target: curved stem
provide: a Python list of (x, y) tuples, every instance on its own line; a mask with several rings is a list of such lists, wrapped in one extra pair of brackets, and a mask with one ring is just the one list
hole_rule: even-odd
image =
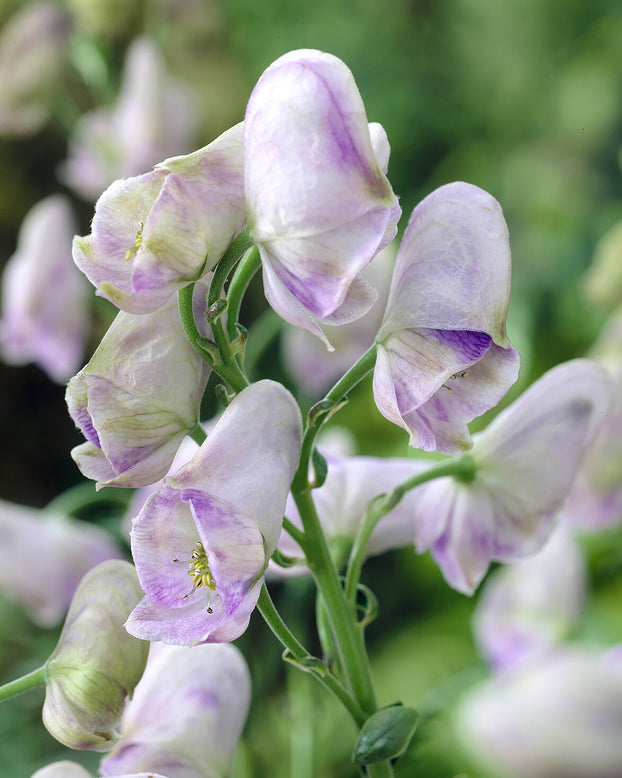
[(358, 704), (338, 680), (332, 675), (321, 661), (311, 655), (292, 633), (283, 621), (274, 604), (264, 583), (261, 590), (257, 607), (265, 621), (279, 641), (290, 653), (295, 662), (303, 671), (308, 672), (335, 695), (343, 704), (359, 727), (364, 723), (367, 717)]
[[(178, 291), (178, 301), (180, 316), (184, 330), (193, 347), (205, 362), (230, 385), (235, 392), (241, 392), (249, 383), (234, 359), (225, 360), (216, 344), (207, 342), (198, 330), (194, 317), (193, 300), (194, 282)], [(216, 321), (211, 325), (213, 333)], [(221, 330), (222, 332), (222, 325), (219, 321)]]
[(377, 345), (375, 342), (337, 382), (329, 391), (324, 398), (338, 403), (364, 378), (373, 370), (375, 363), (377, 349)]
[(358, 383), (372, 371), (375, 363), (377, 345), (374, 343), (329, 391), (321, 401), (317, 403), (310, 411), (303, 439), (300, 461), (294, 480), (294, 484), (300, 484), (303, 488), (307, 481), (308, 466), (313, 450), (316, 438), (323, 425), (338, 408), (340, 403)]
[(40, 686), (45, 685), (45, 665), (26, 675), (0, 686), (0, 702)]
[(217, 300), (221, 298), (224, 284), (231, 270), (241, 258), (253, 245), (246, 231), (242, 231), (233, 241), (221, 259), (215, 267), (207, 298), (208, 308), (212, 306)]
[(299, 544), (304, 552), (305, 537), (304, 532), (290, 521), (287, 517), (284, 517), (283, 522), (283, 527), (288, 534)]
[(254, 246), (248, 250), (238, 265), (229, 285), (227, 297), (228, 301), (227, 316), (227, 333), (230, 339), (234, 339), (237, 336), (236, 325), (239, 319), (239, 315), (243, 298), (247, 288), (255, 274), (261, 265), (261, 261), (258, 247)]
[(211, 365), (212, 361), (208, 356), (206, 350), (199, 345), (204, 339), (197, 327), (194, 316), (193, 299), (195, 283), (192, 283), (178, 291), (178, 305), (180, 317), (185, 333), (193, 347), (205, 362)]
[(392, 510), (401, 500), (407, 492), (426, 482), (436, 479), (451, 476), (464, 482), (472, 481), (475, 474), (475, 465), (471, 456), (467, 454), (461, 457), (447, 461), (413, 476), (397, 486), (390, 492), (372, 500), (362, 521), (350, 554), (346, 576), (345, 590), (347, 599), (351, 602), (355, 602), (367, 545), (372, 533), (380, 519)]

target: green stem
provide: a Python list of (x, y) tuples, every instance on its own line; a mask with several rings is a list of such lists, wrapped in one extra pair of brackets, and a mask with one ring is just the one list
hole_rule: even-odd
[(297, 489), (292, 491), (305, 531), (307, 560), (325, 605), (326, 611), (335, 638), (339, 662), (354, 697), (368, 716), (375, 711), (377, 706), (371, 676), (370, 668), (362, 638), (362, 632), (357, 626), (355, 609), (347, 601), (323, 533), (311, 494), (309, 486), (305, 489)]
[(254, 246), (245, 230), (237, 236), (216, 266), (211, 281), (207, 299), (208, 307), (210, 307), (221, 298), (224, 285), (231, 270), (248, 250)]
[(287, 649), (300, 668), (314, 676), (319, 682), (333, 693), (343, 704), (359, 727), (364, 723), (367, 717), (361, 708), (344, 687), (327, 669), (321, 661), (311, 655), (292, 633), (283, 621), (274, 604), (264, 583), (261, 590), (257, 607), (266, 623), (282, 645)]
[(283, 527), (288, 533), (301, 547), (304, 552), (305, 537), (304, 532), (290, 521), (287, 517), (284, 517), (283, 522)]
[(46, 668), (43, 666), (26, 675), (0, 686), (0, 701), (8, 699), (40, 686), (45, 685), (45, 678)]
[[(303, 489), (307, 482), (308, 464), (311, 458), (316, 438), (323, 425), (342, 401), (356, 385), (372, 371), (375, 363), (377, 345), (374, 343), (331, 389), (320, 402), (311, 409), (304, 436), (298, 469), (294, 478), (294, 485), (299, 484)], [(326, 412), (316, 412), (316, 409), (322, 409), (326, 408)]]
[(375, 342), (337, 382), (326, 395), (325, 399), (332, 400), (337, 403), (347, 396), (354, 387), (373, 370), (376, 358), (377, 345)]
[[(235, 392), (241, 392), (249, 383), (234, 359), (224, 360), (221, 352), (220, 359), (205, 348), (205, 339), (198, 330), (194, 317), (193, 302), (194, 282), (178, 291), (178, 303), (180, 316), (184, 330), (193, 347), (205, 362), (228, 383)], [(215, 321), (212, 325), (212, 332), (214, 332)], [(222, 324), (220, 326), (222, 332)]]
[(203, 429), (200, 424), (196, 424), (188, 433), (188, 434), (200, 447), (206, 439), (207, 435)]
[(238, 321), (242, 302), (244, 295), (253, 277), (261, 265), (261, 261), (258, 247), (254, 246), (248, 250), (236, 269), (229, 286), (227, 296), (228, 301), (227, 316), (227, 333), (230, 339), (234, 339), (237, 336), (236, 325)]
[(207, 356), (205, 349), (201, 348), (200, 343), (203, 338), (196, 325), (193, 306), (193, 297), (195, 284), (192, 283), (178, 291), (178, 305), (181, 321), (185, 332), (191, 344), (204, 361), (211, 365), (211, 361)]
[(367, 766), (367, 774), (369, 778), (393, 778), (394, 772), (390, 761), (385, 761), (376, 763)]
[(393, 509), (401, 500), (406, 493), (426, 482), (436, 479), (451, 476), (463, 482), (471, 482), (475, 474), (475, 465), (471, 456), (467, 454), (458, 458), (447, 461), (413, 476), (397, 486), (390, 492), (372, 500), (362, 521), (350, 554), (346, 576), (345, 590), (347, 599), (354, 604), (356, 596), (368, 542), (379, 520)]

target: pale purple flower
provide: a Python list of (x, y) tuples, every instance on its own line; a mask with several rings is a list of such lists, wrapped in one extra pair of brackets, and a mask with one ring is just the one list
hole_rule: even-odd
[(238, 124), (224, 133), (209, 145), (191, 154), (166, 160), (144, 175), (115, 181), (101, 196), (96, 204), (90, 235), (75, 238), (73, 249), (74, 260), (96, 288), (97, 292), (123, 310), (133, 313), (145, 313), (157, 309), (182, 287), (203, 276), (217, 264), (233, 239), (243, 227), (246, 219), (243, 174), (242, 125)]
[(498, 671), (529, 662), (551, 650), (564, 639), (579, 622), (586, 599), (587, 577), (584, 560), (578, 545), (562, 527), (555, 531), (541, 551), (530, 557), (500, 568), (487, 580), (478, 600), (473, 619), (473, 627), (476, 640), (487, 661)]
[(563, 519), (573, 526), (586, 530), (596, 530), (620, 524), (622, 520), (622, 311), (618, 311), (609, 323), (590, 352), (592, 357), (598, 361), (608, 370), (615, 387), (614, 400), (608, 416), (607, 424), (603, 426), (586, 456), (564, 506)]
[(144, 674), (127, 704), (121, 724), (121, 735), (112, 752), (104, 757), (100, 765), (101, 775), (107, 776), (150, 770), (165, 774), (171, 778), (226, 778), (231, 775), (232, 762), (249, 708), (251, 687), (249, 671), (240, 650), (231, 645), (166, 646), (162, 644), (152, 644), (152, 650)]
[(376, 255), (364, 273), (378, 293), (378, 298), (369, 312), (364, 316), (348, 324), (340, 326), (324, 326), (324, 330), (335, 351), (328, 351), (322, 342), (305, 330), (293, 327), (286, 327), (282, 333), (281, 342), (284, 364), (288, 372), (296, 381), (301, 390), (311, 396), (317, 396), (325, 392), (372, 346), (381, 322), (388, 295), (395, 258), (395, 242)]
[(248, 102), (244, 126), (245, 175), (249, 234), (258, 247), (262, 261), (265, 294), (271, 306), (287, 322), (311, 332), (328, 344), (319, 324), (344, 324), (362, 316), (375, 300), (375, 294), (361, 273), (370, 260), (394, 238), (401, 209), (384, 173), (388, 159), (388, 142), (380, 125), (368, 126), (364, 105), (352, 75), (343, 62), (332, 55), (313, 50), (297, 50), (280, 57), (262, 74)]
[(140, 598), (140, 589), (133, 566), (123, 560), (107, 560), (85, 575), (76, 591), (57, 645), (45, 665), (46, 695), (42, 713), (43, 723), (53, 737), (70, 748), (108, 751), (118, 738), (117, 728), (123, 712), (126, 697), (131, 694), (142, 675), (147, 659), (149, 644), (130, 636), (122, 625)]
[(506, 336), (506, 318), (510, 289), (510, 251), (506, 224), (500, 206), (492, 196), (475, 186), (457, 182), (439, 188), (426, 197), (414, 210), (398, 251), (392, 285), (384, 318), (376, 339), (378, 347), (373, 387), (376, 404), (383, 416), (410, 432), (410, 445), (419, 448), (453, 454), (468, 450), (472, 443), (466, 423), (497, 404), (518, 377), (519, 357)]
[(46, 766), (36, 771), (30, 778), (91, 778), (91, 774), (81, 765), (74, 762), (64, 760)]
[[(351, 543), (356, 536), (369, 504), (375, 497), (391, 491), (396, 486), (429, 467), (430, 463), (406, 458), (382, 458), (367, 456), (337, 456), (322, 450), (328, 465), (328, 473), (324, 484), (313, 491), (313, 497), (324, 534), (329, 542), (344, 540)], [(418, 490), (414, 490), (407, 493), (394, 509), (381, 518), (371, 535), (366, 551), (368, 556), (378, 555), (388, 550), (398, 548), (412, 544)], [(279, 549), (285, 556), (299, 560), (304, 564), (304, 554), (298, 545), (284, 529), (279, 542)], [(285, 513), (295, 526), (302, 526), (293, 498), (289, 495)], [(300, 570), (299, 565), (284, 569), (286, 574)], [(281, 573), (282, 569), (272, 566), (272, 572)]]
[(459, 705), (456, 718), (457, 728), (465, 747), (496, 776), (501, 775), (513, 778), (615, 778), (622, 775), (622, 662), (612, 653), (602, 654), (587, 647), (576, 646), (551, 653), (538, 662), (498, 676), (468, 692)]
[(20, 228), (17, 249), (6, 265), (2, 281), (2, 317), (0, 321), (0, 352), (4, 361), (20, 365), (34, 360), (54, 381), (63, 383), (76, 372), (82, 362), (84, 346), (89, 327), (88, 286), (72, 261), (71, 246), (76, 224), (71, 206), (67, 198), (61, 195), (53, 195), (41, 201), (30, 210)]
[(131, 615), (127, 624), (128, 632), (144, 639), (182, 645), (233, 640), (245, 630), (259, 595), (265, 569), (278, 541), (288, 490), (298, 461), (301, 436), (300, 412), (293, 398), (280, 384), (265, 380), (247, 387), (232, 401), (190, 463), (175, 475), (166, 479), (166, 484), (148, 499), (134, 522), (131, 535), (133, 556), (145, 597)]
[[(91, 774), (83, 766), (76, 763), (64, 760), (50, 764), (36, 771), (30, 778), (92, 778)], [(172, 776), (164, 776), (149, 770), (148, 772), (111, 776), (105, 778), (172, 778)]]
[[(66, 396), (69, 413), (88, 441), (72, 450), (72, 456), (83, 474), (97, 481), (98, 487), (106, 485), (137, 487), (153, 483), (166, 474), (182, 440), (198, 421), (199, 409), (208, 374), (207, 365), (196, 352), (184, 332), (175, 299), (153, 314), (137, 315), (119, 312), (90, 361), (68, 384)], [(196, 292), (197, 307), (202, 300), (205, 309), (205, 289), (198, 286)]]
[(22, 605), (34, 622), (43, 627), (54, 626), (62, 621), (76, 589), (84, 574), (104, 560), (120, 556), (119, 551), (107, 533), (93, 525), (83, 522), (0, 500), (0, 587), (6, 596)]
[(25, 4), (7, 21), (0, 34), (0, 135), (20, 137), (31, 135), (41, 129), (48, 119), (52, 102), (58, 89), (67, 60), (68, 41), (71, 30), (71, 17), (60, 2), (34, 2)]
[(424, 485), (417, 506), (415, 526), (416, 547), (421, 552), (429, 548), (449, 584), (463, 593), (472, 593), (483, 577), (491, 561), (511, 562), (537, 552), (551, 535), (557, 512), (561, 507), (583, 458), (605, 418), (612, 401), (612, 384), (605, 370), (590, 360), (574, 360), (553, 368), (537, 381), (516, 401), (497, 416), (484, 432), (477, 437), (471, 454), (476, 470), (474, 480), (466, 484), (450, 478), (442, 478)]
[(117, 104), (110, 108), (99, 108), (85, 115), (78, 121), (70, 143), (69, 156), (62, 169), (62, 178), (77, 192), (88, 200), (95, 200), (115, 179), (143, 174), (165, 157), (185, 153), (191, 146), (196, 123), (194, 102), (184, 85), (167, 73), (165, 63), (155, 44), (146, 38), (137, 38), (128, 49)]

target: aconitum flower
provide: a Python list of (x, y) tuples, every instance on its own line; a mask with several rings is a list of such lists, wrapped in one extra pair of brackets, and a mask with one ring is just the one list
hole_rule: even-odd
[(44, 1), (25, 4), (5, 23), (0, 36), (0, 134), (17, 137), (31, 135), (41, 129), (48, 119), (52, 101), (59, 88), (63, 71), (67, 63), (68, 40), (71, 30), (71, 17), (61, 3)]
[(89, 327), (88, 286), (72, 261), (71, 246), (76, 227), (73, 212), (68, 199), (61, 195), (53, 195), (42, 200), (29, 211), (21, 226), (16, 253), (9, 260), (4, 271), (2, 287), (2, 318), (0, 322), (0, 352), (4, 361), (13, 364), (24, 364), (33, 360), (55, 381), (63, 383), (76, 372), (82, 362), (84, 346)]
[[(97, 481), (98, 488), (105, 485), (136, 487), (153, 483), (165, 475), (183, 438), (198, 422), (199, 407), (208, 376), (208, 368), (186, 337), (175, 300), (156, 312), (139, 316), (120, 311), (88, 364), (67, 385), (66, 399), (70, 415), (88, 441), (72, 450), (72, 456), (85, 476)], [(197, 285), (196, 300), (205, 307), (205, 290)]]
[(401, 209), (382, 168), (388, 159), (388, 143), (382, 127), (369, 127), (364, 106), (351, 72), (339, 58), (314, 50), (298, 50), (280, 57), (263, 73), (249, 99), (244, 122), (245, 179), (249, 234), (259, 249), (263, 266), (264, 290), (269, 303), (282, 318), (327, 342), (319, 324), (344, 324), (365, 314), (376, 297), (361, 272), (374, 256), (394, 238)]
[[(384, 458), (365, 456), (338, 456), (323, 452), (328, 465), (328, 473), (324, 484), (313, 491), (314, 500), (323, 531), (329, 541), (354, 541), (369, 504), (375, 497), (390, 491), (401, 483), (426, 469), (430, 463), (412, 459)], [(419, 492), (414, 490), (407, 493), (397, 505), (378, 522), (370, 538), (366, 550), (368, 557), (393, 549), (412, 544), (413, 526), (413, 516)], [(289, 558), (304, 560), (304, 554), (298, 545), (284, 529), (279, 540), (279, 549)], [(285, 515), (297, 526), (302, 526), (291, 494), (288, 499)], [(285, 571), (295, 572), (295, 566)]]
[(144, 174), (155, 164), (166, 157), (184, 153), (191, 148), (196, 123), (193, 99), (182, 84), (168, 74), (164, 60), (153, 42), (145, 38), (137, 38), (129, 47), (123, 72), (120, 93), (116, 104), (111, 108), (98, 108), (78, 119), (69, 147), (69, 158), (62, 167), (61, 175), (70, 187), (88, 200), (94, 200), (116, 179)]
[(380, 325), (390, 286), (396, 251), (395, 242), (378, 253), (366, 270), (365, 275), (378, 293), (378, 298), (369, 312), (364, 316), (348, 324), (340, 326), (324, 326), (324, 332), (336, 350), (328, 351), (323, 343), (308, 332), (299, 328), (287, 327), (281, 332), (281, 343), (284, 364), (289, 374), (295, 379), (300, 390), (310, 396), (319, 395), (325, 392), (372, 346)]
[(174, 476), (169, 476), (162, 488), (148, 498), (133, 525), (131, 536), (132, 551), (141, 585), (146, 595), (127, 621), (128, 632), (144, 639), (182, 645), (233, 640), (245, 630), (261, 589), (264, 571), (278, 541), (288, 491), (298, 461), (301, 437), (300, 411), (291, 394), (279, 384), (264, 379), (248, 387), (234, 398), (192, 460)]
[(459, 706), (456, 719), (457, 728), (465, 747), (494, 774), (517, 778), (613, 778), (622, 774), (622, 740), (619, 735), (622, 719), (622, 663), (614, 650), (602, 655), (586, 646), (555, 651), (538, 662), (498, 676), (468, 692)]
[(578, 543), (561, 527), (555, 531), (541, 551), (525, 559), (499, 568), (488, 579), (479, 597), (474, 615), (473, 628), (477, 643), (489, 663), (498, 671), (529, 662), (551, 650), (565, 638), (578, 623), (584, 606), (587, 587), (585, 564)]
[(155, 770), (173, 778), (227, 778), (231, 773), (233, 759), (250, 704), (250, 675), (245, 661), (239, 650), (232, 645), (166, 646), (162, 644), (152, 644), (152, 650), (144, 673), (123, 715), (120, 738), (111, 753), (102, 760), (99, 770), (103, 776), (116, 776), (121, 773)]
[(414, 447), (454, 454), (468, 450), (472, 443), (466, 423), (498, 403), (518, 376), (519, 357), (506, 336), (506, 318), (510, 289), (510, 252), (507, 229), (500, 206), (488, 193), (472, 185), (459, 182), (441, 187), (424, 199), (414, 210), (399, 248), (386, 312), (376, 339), (378, 346), (373, 386), (376, 405), (384, 417), (410, 432), (410, 444)]
[(23, 606), (32, 620), (40, 626), (50, 627), (62, 622), (80, 580), (92, 568), (104, 560), (120, 556), (120, 552), (105, 531), (84, 522), (56, 515), (48, 515), (43, 511), (0, 500), (0, 588), (5, 595)]
[(574, 360), (553, 368), (534, 384), (516, 401), (497, 416), (484, 432), (477, 437), (471, 454), (476, 472), (472, 482), (462, 483), (450, 478), (442, 478), (422, 486), (415, 517), (416, 546), (419, 551), (430, 549), (449, 585), (465, 593), (473, 593), (492, 561), (510, 562), (535, 553), (543, 546), (553, 529), (557, 512), (562, 505), (584, 456), (601, 426), (611, 405), (613, 387), (605, 370), (590, 360)]
[(216, 265), (233, 239), (243, 227), (245, 220), (243, 173), (242, 124), (233, 127), (207, 146), (189, 155), (166, 160), (144, 175), (115, 181), (97, 201), (90, 235), (76, 238), (73, 247), (74, 260), (96, 288), (97, 293), (125, 311), (141, 314), (157, 309), (182, 287), (203, 276)]
[(119, 560), (110, 560), (97, 566), (84, 577), (75, 594), (57, 645), (46, 664), (46, 694), (43, 710), (43, 722), (52, 736), (70, 748), (103, 751), (110, 749), (118, 737), (117, 728), (124, 708), (126, 697), (131, 694), (141, 677), (147, 660), (148, 643), (134, 638), (125, 631), (123, 623), (140, 598), (140, 590), (134, 569), (129, 563)]

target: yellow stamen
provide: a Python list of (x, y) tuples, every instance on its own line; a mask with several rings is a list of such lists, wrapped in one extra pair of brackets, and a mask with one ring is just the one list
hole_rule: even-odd
[(129, 261), (137, 252), (142, 244), (143, 236), (143, 230), (144, 224), (142, 220), (139, 223), (140, 226), (137, 232), (136, 238), (134, 246), (127, 250), (124, 257), (125, 261)]
[[(193, 551), (189, 560), (180, 560), (173, 557), (173, 561), (188, 565), (188, 575), (192, 577), (193, 589), (182, 597), (187, 600), (197, 589), (204, 587), (212, 591), (216, 591), (216, 584), (211, 573), (207, 556), (203, 544), (199, 541)], [(211, 614), (212, 610), (209, 606), (207, 612)]]

